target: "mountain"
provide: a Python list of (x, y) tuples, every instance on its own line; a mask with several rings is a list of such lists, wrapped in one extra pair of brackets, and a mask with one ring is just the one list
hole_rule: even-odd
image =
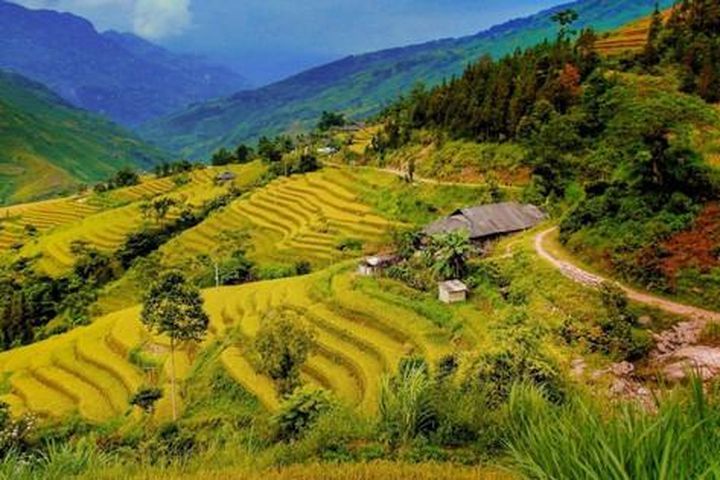
[(101, 117), (75, 107), (44, 86), (17, 74), (0, 70), (0, 203), (25, 201), (65, 191), (81, 183), (96, 181), (105, 178), (120, 167), (131, 166), (146, 168), (168, 157), (158, 149), (149, 146), (124, 129)]
[(78, 16), (47, 10), (33, 10), (0, 0), (0, 68), (12, 70), (48, 86), (74, 105), (108, 116), (117, 122), (133, 125), (184, 107), (190, 103), (226, 94), (248, 87), (246, 80), (228, 69), (210, 65), (197, 58), (172, 53), (135, 36), (111, 32), (99, 34), (90, 22)]
[[(656, 0), (581, 0), (548, 10), (526, 18), (516, 19), (473, 36), (443, 40), (349, 57), (308, 71), (256, 90), (241, 92), (231, 96), (193, 105), (182, 111), (144, 125), (142, 134), (160, 145), (187, 155), (205, 156), (218, 147), (255, 139), (264, 134), (274, 134), (306, 128), (316, 122), (323, 110), (340, 110), (355, 118), (371, 115), (419, 81), (432, 85), (461, 72), (468, 63), (485, 54), (499, 56), (554, 36), (557, 28), (550, 17), (563, 8), (574, 8), (581, 15), (577, 27), (590, 26), (602, 31), (612, 29), (652, 12)], [(668, 6), (673, 0), (661, 0), (661, 6)]]

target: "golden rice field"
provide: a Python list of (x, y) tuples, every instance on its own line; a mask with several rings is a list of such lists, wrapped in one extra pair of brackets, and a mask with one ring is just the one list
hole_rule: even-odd
[[(420, 314), (392, 303), (384, 303), (358, 286), (353, 264), (346, 263), (311, 275), (204, 291), (206, 308), (211, 318), (208, 340), (221, 339), (224, 350), (219, 358), (228, 374), (252, 394), (269, 410), (276, 409), (279, 403), (272, 382), (254, 369), (250, 346), (265, 313), (270, 309), (285, 308), (300, 312), (316, 331), (316, 350), (302, 369), (304, 382), (331, 390), (341, 400), (363, 412), (372, 413), (377, 403), (379, 382), (382, 375), (393, 370), (402, 356), (413, 353), (435, 360), (452, 349), (451, 335)], [(169, 358), (166, 339), (149, 336), (139, 321), (139, 307), (109, 314), (89, 325), (35, 344), (0, 354), (0, 378), (7, 378), (8, 391), (0, 400), (7, 402), (15, 413), (32, 411), (44, 418), (58, 418), (76, 413), (91, 421), (98, 422), (128, 413), (128, 397), (142, 384), (155, 383), (167, 387)], [(146, 355), (156, 359), (165, 369), (145, 371), (130, 361), (130, 352), (139, 349)], [(180, 379), (190, 371), (195, 352), (184, 348), (175, 355)], [(167, 394), (158, 406), (156, 415), (165, 419), (170, 413)]]
[(167, 264), (176, 264), (198, 255), (213, 253), (222, 243), (222, 235), (235, 231), (248, 231), (252, 247), (248, 255), (255, 261), (286, 263), (299, 260), (306, 260), (318, 265), (325, 265), (346, 257), (337, 247), (341, 240), (350, 238), (360, 240), (368, 251), (380, 244), (390, 229), (398, 224), (387, 220), (374, 213), (371, 207), (363, 204), (358, 198), (361, 181), (351, 170), (325, 169), (311, 174), (278, 179), (247, 197), (239, 199), (198, 226), (185, 232), (169, 242), (162, 249)]
[[(228, 185), (215, 185), (214, 178), (222, 170), (217, 168), (207, 168), (188, 173), (188, 183), (178, 186), (169, 178), (147, 180), (138, 185), (107, 193), (110, 198), (84, 197), (71, 198), (7, 208), (5, 214), (12, 220), (0, 234), (0, 251), (18, 240), (24, 240), (24, 245), (18, 254), (28, 257), (39, 255), (38, 267), (43, 271), (53, 275), (62, 274), (75, 262), (70, 248), (74, 241), (81, 240), (103, 251), (111, 252), (121, 246), (128, 234), (138, 230), (148, 221), (143, 215), (141, 209), (142, 201), (164, 195), (190, 205), (196, 206), (225, 192)], [(238, 176), (235, 182), (238, 186), (253, 183), (265, 170), (258, 162), (248, 165), (227, 167)], [(31, 224), (37, 227), (41, 233), (37, 238), (31, 239), (21, 237), (25, 224)], [(120, 207), (102, 209), (101, 205), (105, 202), (122, 202)]]
[[(635, 53), (640, 51), (646, 46), (651, 20), (649, 16), (640, 20), (630, 23), (623, 27), (614, 31), (607, 36), (596, 43), (596, 47), (601, 54), (608, 56), (617, 55), (630, 52)], [(667, 20), (671, 14), (671, 8), (663, 12), (664, 19)]]

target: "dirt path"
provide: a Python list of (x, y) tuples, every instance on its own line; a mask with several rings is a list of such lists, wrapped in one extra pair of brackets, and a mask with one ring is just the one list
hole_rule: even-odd
[[(474, 188), (487, 188), (487, 183), (467, 182), (457, 182), (440, 180), (414, 175), (414, 182), (433, 185), (448, 186), (454, 186)], [(398, 177), (405, 178), (407, 172), (397, 169), (376, 167), (368, 165), (359, 165), (353, 166), (340, 163), (324, 161), (325, 165), (337, 168), (346, 168), (369, 169), (398, 176)], [(518, 189), (521, 188), (513, 185), (499, 185), (502, 189), (511, 190)]]
[[(720, 313), (672, 301), (619, 284), (631, 300), (640, 303), (651, 306), (670, 313), (685, 317), (692, 320), (705, 322), (710, 321), (720, 321)], [(555, 231), (557, 227), (543, 231), (536, 235), (534, 243), (537, 254), (555, 267), (565, 276), (578, 283), (589, 287), (596, 288), (605, 281), (612, 281), (609, 279), (589, 272), (571, 263), (558, 258), (544, 248), (544, 242), (548, 235)]]

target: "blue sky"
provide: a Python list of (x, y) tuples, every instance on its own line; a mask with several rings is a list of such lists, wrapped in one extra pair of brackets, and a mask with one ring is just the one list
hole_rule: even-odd
[(562, 2), (561, 0), (235, 0), (14, 0), (27, 6), (49, 8), (77, 13), (93, 21), (100, 30), (113, 29), (132, 32), (176, 50), (202, 54), (227, 64), (259, 83), (352, 53), (359, 53), (447, 37), (472, 34), (509, 19), (530, 14)]

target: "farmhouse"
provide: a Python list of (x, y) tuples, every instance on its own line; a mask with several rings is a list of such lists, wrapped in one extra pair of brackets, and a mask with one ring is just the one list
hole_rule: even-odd
[(466, 230), (474, 243), (482, 244), (501, 236), (526, 230), (535, 226), (546, 218), (544, 213), (537, 206), (520, 204), (516, 202), (507, 202), (503, 203), (483, 205), (457, 210), (449, 216), (427, 226), (422, 232), (426, 235), (434, 235)]
[(377, 255), (375, 256), (367, 257), (361, 261), (358, 267), (358, 273), (363, 276), (373, 276), (379, 274), (385, 269), (393, 265), (397, 261), (397, 257), (393, 255)]
[(458, 280), (452, 280), (439, 283), (438, 296), (439, 300), (447, 304), (465, 302), (467, 299), (468, 287), (462, 282)]

